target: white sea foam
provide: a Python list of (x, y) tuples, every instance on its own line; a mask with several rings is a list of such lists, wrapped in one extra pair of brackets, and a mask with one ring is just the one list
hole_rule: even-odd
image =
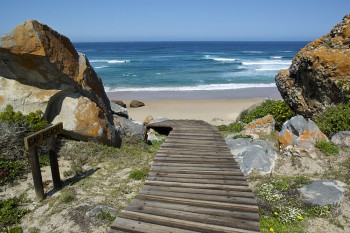
[(282, 56), (271, 56), (272, 59), (282, 59), (284, 57)]
[(246, 61), (242, 62), (242, 65), (248, 66), (261, 65), (290, 65), (291, 63), (291, 61), (272, 60), (265, 60), (261, 61)]
[(234, 58), (226, 58), (214, 57), (210, 55), (205, 55), (205, 59), (214, 60), (214, 61), (223, 62), (234, 62), (238, 60)]
[(90, 60), (90, 63), (107, 63), (111, 64), (120, 63), (128, 63), (132, 61), (128, 60), (118, 60), (112, 59), (114, 60)]
[(243, 83), (238, 84), (236, 83), (233, 83), (229, 84), (212, 84), (193, 86), (171, 87), (136, 87), (130, 88), (124, 87), (114, 88), (106, 86), (105, 89), (106, 92), (121, 91), (189, 91), (220, 90), (231, 90), (249, 88), (255, 88), (272, 87), (276, 87), (275, 83), (264, 84), (252, 83), (251, 84)]
[(109, 66), (97, 66), (93, 68), (97, 69), (107, 68)]

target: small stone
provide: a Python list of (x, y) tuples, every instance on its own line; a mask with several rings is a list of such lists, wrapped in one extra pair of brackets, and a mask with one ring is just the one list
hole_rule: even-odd
[(111, 102), (116, 104), (124, 108), (128, 107), (127, 106), (123, 101), (119, 100), (111, 100)]
[(130, 103), (130, 107), (133, 108), (137, 108), (145, 106), (146, 105), (142, 102), (137, 100), (132, 100)]
[(147, 116), (143, 122), (143, 125), (147, 126), (148, 125), (154, 122), (154, 120), (152, 116), (150, 115), (148, 116)]

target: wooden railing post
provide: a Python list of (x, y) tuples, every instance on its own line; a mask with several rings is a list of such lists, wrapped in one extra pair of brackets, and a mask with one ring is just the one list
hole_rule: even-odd
[(38, 155), (37, 151), (37, 146), (34, 146), (29, 149), (29, 162), (30, 162), (33, 179), (36, 196), (39, 201), (41, 201), (45, 199), (44, 189), (43, 186), (41, 173)]
[(56, 135), (63, 132), (63, 123), (58, 123), (58, 124), (51, 126), (30, 135), (24, 138), (24, 143), (25, 147), (29, 153), (29, 159), (31, 167), (34, 185), (36, 196), (39, 201), (41, 201), (45, 199), (44, 189), (43, 186), (38, 155), (38, 147), (42, 142), (47, 141), (48, 145), (50, 164), (54, 188), (58, 189), (62, 187), (62, 182), (60, 178), (59, 169), (56, 150), (55, 149)]
[(51, 170), (53, 183), (55, 189), (58, 189), (62, 187), (62, 182), (60, 178), (59, 168), (56, 150), (55, 146), (56, 142), (56, 136), (52, 136), (48, 141), (48, 143), (49, 157)]

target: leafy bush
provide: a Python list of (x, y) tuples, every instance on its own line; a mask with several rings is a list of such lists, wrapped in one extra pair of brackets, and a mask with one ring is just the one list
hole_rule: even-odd
[[(1, 232), (7, 230), (6, 228), (11, 225), (19, 223), (20, 219), (26, 214), (30, 211), (26, 209), (19, 209), (18, 207), (24, 202), (23, 198), (19, 197), (15, 197), (13, 198), (0, 200), (0, 230)], [(17, 232), (15, 231), (9, 231), (12, 232)]]
[(23, 127), (25, 127), (28, 132), (34, 132), (44, 128), (47, 124), (47, 121), (42, 120), (42, 112), (38, 110), (39, 111), (29, 113), (28, 115), (23, 115), (21, 112), (17, 111), (16, 113), (11, 105), (7, 105), (4, 111), (0, 113), (0, 121), (8, 124), (15, 125)]
[(134, 170), (130, 173), (129, 178), (136, 180), (141, 180), (147, 177), (149, 170), (148, 168), (144, 168), (140, 169)]
[(323, 133), (324, 133), (329, 137), (330, 137), (334, 134), (341, 131), (346, 131), (350, 130), (350, 102), (347, 102), (327, 109), (321, 114), (317, 117), (316, 122), (316, 123)]
[(254, 138), (250, 135), (240, 134), (236, 134), (238, 135), (233, 136), (233, 139), (244, 138)]
[(338, 147), (330, 142), (322, 140), (320, 140), (316, 142), (315, 147), (319, 149), (322, 153), (329, 156), (330, 155), (334, 155), (339, 154), (339, 150)]
[(27, 171), (27, 165), (25, 162), (21, 161), (14, 161), (2, 159), (0, 157), (0, 173), (1, 171), (4, 177), (0, 178), (0, 185), (4, 185), (5, 183), (12, 182), (16, 179), (23, 177), (23, 176)]
[(242, 111), (240, 115), (240, 120), (245, 123), (249, 123), (254, 120), (260, 118), (261, 118), (269, 114), (273, 116), (276, 122), (275, 128), (279, 131), (282, 127), (283, 123), (295, 115), (295, 114), (286, 103), (282, 100), (266, 100), (259, 106), (249, 111), (247, 110)]
[(228, 125), (222, 125), (218, 126), (219, 131), (235, 132), (239, 132), (243, 130), (244, 126), (244, 124), (240, 122), (234, 122)]

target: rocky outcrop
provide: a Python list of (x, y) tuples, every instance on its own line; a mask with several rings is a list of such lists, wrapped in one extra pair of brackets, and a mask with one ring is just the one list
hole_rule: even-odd
[(306, 45), (296, 56), (293, 60), (292, 64), (288, 70), (282, 70), (275, 78), (276, 84), (283, 98), (295, 112), (309, 118), (313, 118), (322, 112), (326, 107), (343, 102), (349, 93), (350, 87), (350, 14), (344, 17), (343, 21), (334, 27), (330, 33)]
[(328, 141), (328, 138), (326, 136), (311, 119), (307, 120), (301, 115), (297, 115), (288, 121), (283, 124), (282, 129), (279, 133), (278, 139), (280, 144), (281, 149), (285, 155), (296, 155), (300, 156), (300, 155), (304, 154), (308, 155), (312, 157), (316, 157), (316, 152), (314, 146), (317, 140), (321, 140)]
[(113, 118), (110, 105), (101, 80), (94, 71), (85, 55), (77, 52), (68, 38), (60, 34), (49, 27), (34, 20), (30, 20), (15, 28), (12, 32), (0, 38), (0, 110), (8, 104), (12, 105), (16, 111), (20, 111), (25, 114), (37, 110), (44, 112), (44, 118), (51, 123), (62, 121), (67, 135), (73, 138), (81, 140), (94, 139), (110, 145), (118, 145), (120, 141), (119, 136), (113, 125)]

